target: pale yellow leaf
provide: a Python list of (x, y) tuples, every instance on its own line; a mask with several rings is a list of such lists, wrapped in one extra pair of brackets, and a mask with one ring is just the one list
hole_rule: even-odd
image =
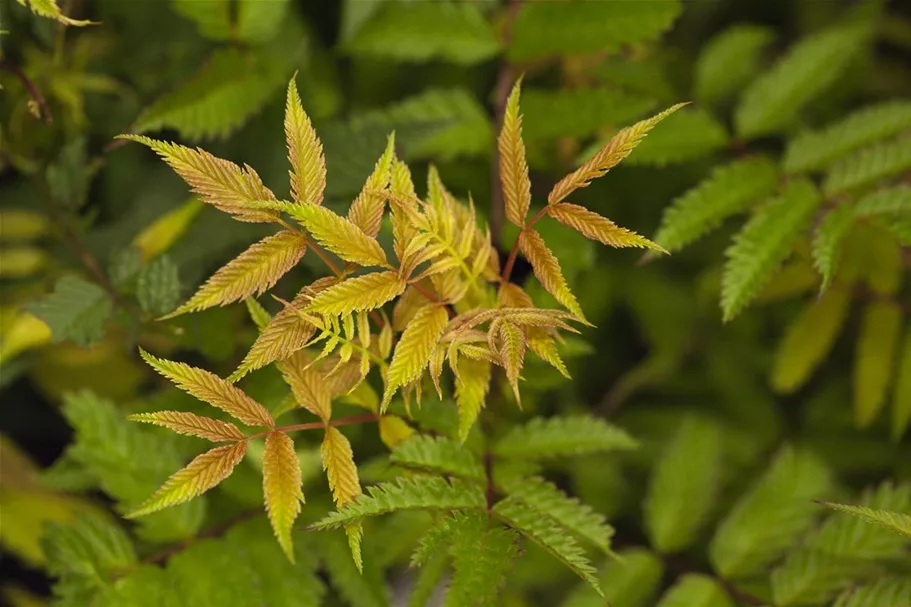
[(438, 343), (448, 323), (448, 315), (445, 308), (439, 305), (431, 305), (420, 309), (405, 329), (395, 349), (386, 377), (386, 387), (381, 408), (384, 412), (396, 390), (400, 387), (418, 379), (429, 363), (432, 354)]
[(384, 252), (378, 241), (348, 219), (339, 215), (324, 207), (313, 205), (306, 205), (294, 210), (293, 216), (300, 221), (317, 241), (344, 260), (363, 266), (373, 266), (388, 267), (388, 263)]
[(540, 358), (549, 364), (562, 374), (566, 379), (572, 379), (565, 364), (560, 355), (554, 338), (548, 335), (541, 328), (529, 328), (527, 335), (527, 347)]
[(459, 435), (460, 441), (464, 442), (467, 438), (471, 428), (485, 404), (491, 378), (491, 364), (485, 361), (468, 358), (460, 358), (455, 363), (458, 372), (455, 376), (455, 393), (459, 422)]
[(277, 364), (286, 382), (291, 388), (297, 403), (324, 421), (328, 421), (331, 417), (331, 394), (327, 387), (325, 380), (325, 372), (310, 364), (310, 360), (306, 352), (302, 350), (297, 352)]
[(341, 315), (350, 314), (356, 311), (367, 311), (377, 308), (390, 301), (402, 293), (407, 285), (394, 271), (372, 273), (350, 278), (324, 290), (315, 296), (310, 303), (307, 310), (313, 312), (332, 315)]
[(330, 488), (337, 507), (341, 507), (355, 499), (361, 492), (356, 465), (354, 461), (353, 454), (349, 441), (337, 428), (330, 426), (326, 428), (324, 439), (320, 449), (323, 468), (326, 472)]
[(250, 426), (274, 427), (274, 422), (268, 410), (231, 383), (207, 371), (192, 367), (184, 363), (159, 359), (140, 349), (140, 353), (143, 359), (159, 373), (173, 382), (181, 389), (201, 400), (224, 411), (233, 417)]
[(535, 276), (546, 290), (565, 307), (579, 318), (584, 320), (584, 315), (575, 297), (570, 290), (563, 275), (559, 262), (536, 230), (528, 229), (521, 232), (519, 238), (520, 250), (532, 266)]
[(511, 308), (532, 308), (534, 305), (530, 297), (519, 285), (509, 282), (501, 283), (498, 293), (498, 305), (502, 307)]
[(521, 79), (515, 83), (507, 101), (502, 127), (498, 140), (500, 181), (502, 185), (506, 218), (519, 228), (524, 226), (531, 200), (530, 183), (525, 148), (522, 138), (522, 116), (519, 109)]
[(385, 207), (385, 197), (377, 192), (386, 189), (389, 183), (392, 164), (394, 157), (394, 148), (395, 142), (394, 133), (389, 136), (386, 149), (384, 153), (377, 162), (373, 172), (368, 178), (363, 188), (350, 207), (347, 218), (369, 236), (375, 237), (379, 232)]
[(526, 340), (524, 332), (518, 327), (507, 321), (500, 323), (499, 332), (501, 342), (499, 350), (501, 359), (517, 403), (521, 403), (518, 385), (519, 378), (524, 362), (526, 347)]
[(646, 248), (665, 253), (668, 252), (650, 240), (630, 230), (618, 226), (610, 220), (596, 213), (578, 205), (563, 202), (547, 206), (547, 213), (561, 223), (578, 231), (586, 237), (616, 248), (631, 247)]
[(246, 437), (242, 431), (232, 424), (222, 421), (196, 415), (188, 412), (170, 411), (160, 411), (148, 413), (141, 413), (127, 416), (131, 420), (165, 427), (179, 434), (194, 436), (206, 439), (215, 442), (233, 441), (242, 440)]
[[(246, 441), (240, 441), (234, 444), (216, 447), (194, 458), (188, 465), (171, 476), (148, 500), (125, 517), (133, 518), (149, 514), (193, 499), (217, 485), (229, 476), (246, 451)], [(148, 455), (154, 458), (154, 453)]]
[(187, 312), (204, 310), (216, 306), (224, 306), (255, 295), (259, 295), (274, 286), (281, 277), (297, 264), (306, 251), (306, 238), (302, 234), (284, 230), (254, 244), (236, 258), (220, 269), (184, 304), (164, 318), (170, 318)]
[(321, 204), (326, 184), (326, 166), (322, 147), (309, 118), (303, 109), (295, 81), (291, 79), (288, 86), (284, 126), (291, 168), (290, 177), (292, 197), (300, 204)]
[(263, 491), (266, 510), (275, 535), (284, 552), (291, 562), (295, 561), (291, 533), (293, 524), (300, 513), (304, 497), (302, 490), (302, 474), (299, 461), (293, 440), (284, 433), (275, 431), (266, 436), (263, 460)]
[(393, 415), (382, 415), (379, 420), (379, 431), (382, 442), (390, 449), (394, 449), (400, 444), (414, 434), (415, 430), (400, 417)]
[(410, 202), (415, 196), (415, 190), (410, 171), (405, 163), (397, 159), (392, 164), (390, 183), (390, 194), (399, 202), (391, 205), (391, 217), (394, 241), (394, 249), (397, 257), (401, 262), (405, 248), (415, 235), (417, 230), (409, 218), (409, 208), (412, 214), (417, 213), (415, 205)]

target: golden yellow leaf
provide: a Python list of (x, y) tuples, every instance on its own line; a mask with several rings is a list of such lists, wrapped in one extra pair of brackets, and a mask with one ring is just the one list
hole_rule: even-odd
[(302, 473), (293, 440), (284, 433), (275, 431), (266, 436), (263, 460), (263, 490), (266, 510), (275, 535), (281, 547), (291, 562), (295, 561), (291, 533), (293, 524), (300, 513), (304, 497), (302, 490)]
[(313, 205), (306, 205), (294, 210), (294, 217), (300, 221), (317, 241), (344, 260), (363, 266), (373, 266), (388, 267), (388, 263), (384, 252), (378, 241), (348, 219), (339, 215), (324, 207)]
[(498, 140), (499, 162), (499, 170), (505, 205), (506, 218), (516, 226), (523, 227), (530, 205), (531, 195), (525, 147), (522, 138), (522, 116), (519, 110), (521, 79), (515, 84), (508, 98), (503, 119), (503, 124)]
[(295, 201), (301, 204), (321, 204), (326, 184), (326, 166), (322, 147), (309, 118), (303, 109), (295, 81), (293, 78), (288, 84), (284, 126), (290, 163), (292, 167), (290, 173), (291, 193)]
[(555, 339), (545, 333), (543, 329), (532, 327), (527, 331), (527, 345), (530, 350), (561, 373), (566, 379), (572, 379), (565, 364), (561, 357), (557, 348)]
[(519, 285), (509, 282), (501, 283), (498, 293), (498, 305), (502, 307), (511, 308), (532, 308), (534, 305), (530, 297)]
[(491, 364), (483, 360), (474, 360), (470, 358), (460, 358), (454, 364), (454, 370), (459, 370), (455, 375), (455, 394), (459, 420), (459, 438), (463, 443), (467, 438), (470, 430), (485, 404), (491, 378)]
[(547, 213), (561, 223), (578, 231), (586, 237), (616, 248), (631, 247), (645, 248), (667, 253), (665, 249), (648, 239), (630, 230), (618, 226), (610, 220), (579, 205), (562, 202), (547, 206)]
[(122, 135), (117, 138), (131, 140), (146, 145), (152, 149), (186, 181), (203, 202), (210, 204), (222, 211), (233, 215), (235, 219), (248, 222), (273, 222), (279, 215), (276, 211), (246, 208), (246, 203), (256, 201), (276, 201), (274, 194), (265, 186), (257, 173), (249, 166), (241, 167), (229, 161), (218, 158), (199, 148), (195, 150), (181, 145), (155, 140), (141, 135)]
[(877, 300), (868, 304), (864, 310), (856, 348), (854, 372), (854, 413), (856, 425), (861, 428), (868, 427), (877, 419), (884, 405), (897, 356), (902, 320), (901, 310), (893, 301)]
[(246, 436), (242, 431), (232, 424), (187, 412), (171, 411), (160, 411), (148, 413), (141, 413), (128, 416), (130, 420), (166, 427), (179, 434), (194, 436), (217, 442), (243, 440)]
[(392, 314), (392, 328), (396, 331), (403, 331), (413, 318), (418, 311), (429, 303), (428, 299), (415, 288), (413, 286), (409, 286), (395, 303)]
[(287, 230), (283, 230), (254, 244), (219, 270), (184, 304), (164, 318), (170, 318), (187, 312), (203, 310), (215, 306), (222, 306), (239, 301), (253, 295), (259, 295), (269, 289), (300, 260), (306, 250), (306, 239), (304, 235)]
[(386, 388), (380, 410), (384, 412), (397, 388), (417, 380), (429, 363), (432, 355), (448, 323), (448, 315), (445, 308), (439, 305), (431, 305), (420, 309), (405, 329), (395, 349), (386, 377)]
[(308, 306), (307, 311), (332, 315), (343, 315), (350, 314), (356, 311), (367, 311), (377, 308), (390, 301), (402, 293), (407, 285), (394, 271), (372, 273), (350, 278), (324, 290), (315, 296)]
[(400, 202), (391, 205), (391, 217), (394, 241), (394, 249), (398, 259), (402, 261), (405, 248), (415, 235), (417, 231), (409, 218), (409, 212), (401, 207), (408, 204), (412, 212), (416, 214), (417, 210), (412, 201), (415, 196), (415, 190), (410, 171), (405, 163), (397, 159), (392, 164), (390, 180), (390, 193)]
[(54, 20), (63, 25), (79, 27), (98, 24), (89, 20), (79, 20), (73, 19), (63, 14), (56, 0), (16, 0), (37, 15)]
[(370, 236), (375, 237), (379, 232), (385, 207), (385, 196), (376, 192), (386, 189), (389, 183), (392, 164), (394, 157), (394, 133), (389, 136), (386, 149), (384, 153), (377, 162), (373, 172), (368, 178), (363, 188), (350, 207), (347, 218)]
[(547, 246), (538, 232), (532, 229), (522, 230), (519, 236), (520, 249), (533, 268), (535, 276), (548, 292), (552, 295), (565, 307), (579, 318), (584, 320), (584, 315), (575, 297), (570, 290), (563, 275), (559, 262)]
[(379, 420), (379, 431), (381, 440), (389, 449), (393, 449), (414, 434), (415, 430), (400, 417), (393, 415), (382, 415)]
[(548, 203), (552, 205), (561, 202), (571, 193), (577, 189), (587, 187), (593, 179), (599, 178), (629, 155), (654, 126), (671, 114), (687, 104), (683, 103), (675, 105), (652, 117), (641, 121), (632, 126), (623, 128), (615, 135), (589, 160), (573, 172), (567, 175), (554, 186), (548, 196)]
[(183, 363), (156, 358), (140, 348), (140, 353), (143, 359), (159, 373), (172, 381), (181, 389), (201, 400), (224, 411), (233, 417), (250, 426), (274, 427), (274, 422), (268, 410), (231, 383), (207, 371), (189, 366)]
[(286, 382), (290, 386), (298, 404), (317, 416), (324, 421), (328, 421), (331, 417), (331, 395), (325, 380), (325, 372), (310, 364), (311, 362), (306, 352), (302, 350), (293, 354), (277, 364)]
[(519, 376), (524, 363), (526, 348), (526, 341), (524, 332), (518, 327), (507, 321), (503, 321), (498, 328), (501, 341), (499, 352), (508, 379), (512, 388), (517, 403), (521, 402), (518, 384)]
[(198, 199), (193, 198), (180, 206), (162, 215), (139, 233), (133, 240), (131, 245), (139, 250), (144, 261), (149, 261), (167, 250), (187, 231), (193, 220), (204, 207)]
[(171, 476), (148, 500), (133, 511), (127, 514), (125, 518), (134, 518), (152, 513), (193, 499), (217, 485), (229, 476), (245, 454), (247, 441), (240, 441), (234, 444), (216, 447), (194, 458), (188, 465)]
[(354, 461), (353, 454), (349, 441), (337, 428), (330, 426), (326, 428), (324, 439), (320, 449), (323, 468), (326, 472), (330, 488), (337, 507), (341, 507), (355, 499), (361, 492), (356, 465)]

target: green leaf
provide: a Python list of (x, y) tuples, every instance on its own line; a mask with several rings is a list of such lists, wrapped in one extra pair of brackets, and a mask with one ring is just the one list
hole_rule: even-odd
[(758, 70), (764, 51), (774, 37), (773, 32), (767, 28), (749, 24), (731, 26), (712, 37), (703, 47), (696, 62), (694, 91), (696, 99), (708, 103), (713, 104), (731, 97), (745, 86)]
[(854, 414), (855, 424), (862, 428), (870, 426), (878, 417), (885, 404), (894, 366), (898, 355), (899, 338), (902, 324), (902, 311), (894, 302), (879, 300), (866, 304), (861, 322), (860, 334), (856, 346), (854, 373)]
[(732, 244), (726, 251), (727, 260), (722, 278), (722, 291), (721, 304), (724, 322), (730, 321), (753, 299), (790, 254), (795, 243), (809, 222), (821, 198), (810, 181), (791, 181), (779, 196), (773, 199), (760, 208), (735, 237)]
[(774, 163), (763, 157), (755, 157), (735, 161), (715, 169), (709, 177), (676, 199), (663, 215), (661, 226), (653, 240), (669, 251), (679, 250), (718, 227), (727, 218), (750, 207), (754, 203), (772, 194), (777, 184), (777, 171)]
[(898, 369), (893, 404), (892, 427), (892, 436), (894, 440), (899, 441), (911, 424), (911, 325), (907, 330)]
[(842, 289), (830, 289), (817, 301), (810, 301), (790, 324), (778, 348), (770, 379), (773, 389), (780, 393), (791, 393), (802, 386), (830, 352), (845, 322), (850, 304), (850, 294)]
[(866, 107), (855, 112), (822, 130), (805, 132), (790, 140), (784, 159), (784, 167), (787, 172), (792, 173), (817, 170), (825, 168), (856, 149), (896, 135), (911, 127), (911, 101), (887, 101), (882, 103)]
[(125, 531), (108, 519), (95, 514), (81, 514), (72, 525), (55, 522), (48, 523), (42, 542), (42, 548), (47, 559), (48, 572), (59, 579), (54, 586), (54, 594), (65, 604), (93, 604), (94, 597), (112, 578), (112, 574), (137, 564), (137, 557), (132, 543)]
[(497, 591), (503, 583), (519, 551), (518, 535), (512, 530), (491, 525), (487, 516), (479, 513), (458, 513), (453, 517), (452, 544), (450, 548), (454, 570), (443, 605), (447, 607), (462, 607), (472, 605), (488, 605), (497, 595)]
[(865, 40), (866, 31), (857, 27), (842, 27), (810, 35), (800, 41), (770, 69), (758, 77), (744, 92), (736, 111), (735, 120), (737, 133), (743, 138), (751, 138), (779, 131), (791, 124), (805, 105), (825, 92), (838, 78), (857, 54)]
[(600, 596), (604, 597), (594, 569), (582, 549), (574, 539), (549, 516), (515, 497), (508, 497), (495, 505), (492, 511), (494, 515), (539, 545), (591, 585)]
[(382, 483), (368, 488), (366, 493), (310, 526), (313, 530), (328, 529), (341, 527), (350, 522), (358, 521), (366, 517), (390, 513), (395, 511), (420, 509), (431, 510), (482, 509), (486, 506), (485, 497), (480, 488), (457, 480), (450, 482), (438, 477), (417, 477), (413, 479), (401, 478), (396, 482)]
[(822, 277), (821, 291), (827, 289), (834, 278), (843, 243), (851, 228), (854, 223), (856, 216), (855, 210), (850, 205), (842, 205), (828, 212), (818, 226), (814, 235), (812, 252), (814, 265)]
[(485, 480), (485, 473), (480, 461), (469, 451), (458, 443), (443, 437), (434, 438), (423, 435), (415, 435), (402, 443), (394, 450), (390, 457), (390, 461), (407, 468), (412, 468), (442, 475), (449, 475), (478, 481)]
[(676, 583), (665, 592), (656, 607), (734, 607), (734, 603), (722, 587), (711, 577), (699, 574), (687, 574), (680, 577)]
[(706, 156), (723, 148), (728, 144), (729, 137), (725, 127), (703, 109), (685, 108), (658, 124), (627, 159), (626, 164), (662, 166), (689, 161)]
[(568, 55), (617, 50), (620, 46), (639, 44), (656, 39), (671, 26), (681, 12), (681, 3), (677, 0), (655, 0), (647, 2), (578, 2), (557, 4), (550, 2), (530, 2), (522, 5), (513, 25), (507, 54), (510, 60), (519, 61), (555, 54)]
[(372, 56), (401, 61), (421, 62), (436, 58), (458, 64), (469, 65), (486, 60), (500, 51), (493, 29), (475, 5), (461, 3), (423, 2), (394, 2), (385, 2), (367, 21), (362, 24), (344, 45), (345, 50), (356, 56)]
[(136, 134), (165, 129), (176, 129), (183, 137), (194, 141), (226, 137), (241, 127), (267, 103), (284, 84), (288, 70), (286, 62), (265, 54), (259, 55), (229, 48), (215, 52), (208, 61), (192, 78), (177, 89), (167, 94), (141, 113), (134, 128)]
[(236, 8), (237, 16), (235, 27), (236, 36), (239, 40), (262, 43), (272, 40), (286, 22), (289, 3), (289, 0), (270, 0), (266, 3), (259, 0), (237, 0)]
[(786, 551), (812, 523), (817, 512), (810, 500), (820, 497), (829, 491), (831, 486), (831, 472), (814, 454), (785, 447), (780, 451), (770, 467), (745, 495), (741, 497), (717, 529), (709, 547), (709, 556), (715, 570), (726, 578), (742, 578), (765, 571), (768, 565)]
[(886, 578), (867, 586), (863, 586), (846, 591), (834, 602), (833, 607), (891, 607), (911, 603), (911, 578), (893, 579)]
[(101, 340), (104, 335), (104, 324), (111, 315), (113, 308), (112, 301), (102, 288), (94, 284), (73, 276), (64, 276), (57, 281), (53, 294), (43, 299), (27, 304), (26, 309), (46, 322), (51, 329), (53, 340), (57, 342), (68, 339), (81, 346), (87, 347)]
[[(521, 107), (523, 115), (522, 136), (526, 142), (565, 137), (584, 137), (595, 134), (608, 127), (625, 125), (639, 118), (656, 106), (655, 100), (649, 97), (624, 92), (615, 88), (599, 87), (589, 88), (547, 90), (530, 88), (522, 91)], [(589, 157), (597, 151), (600, 147), (591, 151)]]
[(907, 538), (911, 538), (911, 515), (903, 513), (880, 509), (874, 509), (864, 506), (854, 506), (829, 502), (819, 502), (824, 505), (839, 511), (856, 516), (870, 524), (878, 525), (882, 527)]
[[(380, 572), (374, 564), (374, 559), (368, 557), (364, 563), (365, 568), (363, 572), (359, 571), (351, 555), (348, 543), (339, 534), (320, 534), (315, 538), (323, 564), (331, 582), (340, 597), (353, 607), (390, 607), (389, 591)], [(307, 541), (303, 540), (300, 545), (307, 546)]]
[(644, 506), (645, 524), (654, 547), (662, 553), (676, 552), (688, 547), (697, 539), (697, 535), (714, 505), (719, 486), (722, 457), (722, 439), (721, 430), (715, 422), (701, 417), (688, 417), (680, 426), (663, 450), (652, 474)]
[(615, 530), (606, 522), (605, 517), (578, 500), (570, 497), (554, 485), (540, 478), (534, 478), (508, 481), (504, 487), (509, 496), (520, 500), (530, 507), (548, 516), (571, 532), (578, 538), (590, 542), (606, 553), (610, 553), (611, 538)]
[[(177, 448), (178, 436), (129, 422), (115, 405), (87, 391), (65, 395), (63, 414), (75, 431), (75, 439), (67, 453), (97, 480), (102, 489), (117, 500), (118, 510), (124, 512), (131, 510), (141, 503), (159, 487), (171, 474), (185, 463)], [(203, 522), (206, 498), (202, 497), (193, 501), (149, 516), (138, 522), (139, 536), (151, 541), (174, 541), (193, 536)]]
[(180, 304), (181, 288), (177, 267), (167, 255), (162, 255), (149, 263), (139, 274), (136, 293), (141, 308), (155, 316), (160, 316), (174, 310)]
[[(647, 550), (640, 548), (633, 548), (619, 552), (618, 558), (609, 560), (600, 575), (600, 580), (605, 596), (609, 598), (611, 605), (615, 607), (644, 607), (651, 604), (650, 600), (659, 589), (664, 571), (662, 560)], [(599, 596), (587, 585), (579, 585), (562, 604), (562, 607), (604, 607), (604, 599)]]
[(445, 572), (448, 561), (448, 556), (444, 553), (435, 555), (435, 557), (420, 568), (408, 599), (408, 607), (426, 607), (439, 588)]
[(876, 144), (866, 148), (833, 164), (827, 172), (823, 188), (826, 195), (831, 196), (874, 184), (884, 179), (898, 175), (911, 168), (911, 138), (904, 137), (897, 140)]
[(500, 457), (538, 459), (554, 457), (583, 455), (590, 453), (634, 449), (639, 444), (624, 431), (598, 418), (583, 416), (568, 417), (536, 418), (522, 426), (516, 426), (494, 445), (494, 453)]
[(861, 198), (855, 205), (855, 213), (861, 217), (867, 217), (885, 214), (911, 214), (911, 186), (899, 185), (894, 187), (878, 190)]

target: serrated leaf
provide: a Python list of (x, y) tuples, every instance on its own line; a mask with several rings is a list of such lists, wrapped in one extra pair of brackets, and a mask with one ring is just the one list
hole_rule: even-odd
[(415, 436), (415, 430), (404, 420), (400, 417), (393, 415), (382, 415), (378, 421), (380, 437), (382, 441), (389, 449), (393, 450), (397, 448), (404, 442), (408, 441), (411, 437)]
[(555, 204), (561, 202), (571, 193), (577, 189), (587, 187), (593, 179), (601, 177), (612, 168), (626, 158), (657, 124), (687, 104), (677, 104), (650, 118), (640, 121), (629, 127), (624, 127), (615, 135), (597, 152), (577, 169), (560, 180), (552, 189), (548, 195), (548, 204)]
[(856, 214), (861, 217), (867, 217), (885, 214), (903, 214), (911, 212), (911, 186), (899, 185), (891, 188), (880, 189), (861, 198), (854, 207)]
[(896, 385), (893, 399), (892, 430), (892, 438), (898, 442), (911, 424), (911, 326), (907, 330), (896, 377)]
[(350, 207), (347, 218), (369, 236), (375, 237), (379, 232), (385, 207), (385, 198), (376, 192), (386, 189), (389, 184), (394, 153), (395, 140), (393, 132), (388, 138), (386, 150), (377, 162), (373, 172), (368, 178), (363, 188)]
[(856, 516), (871, 524), (878, 525), (907, 538), (911, 539), (911, 515), (887, 510), (873, 509), (863, 506), (854, 506), (829, 502), (819, 502), (826, 506), (842, 512)]
[(390, 301), (402, 293), (407, 285), (396, 272), (389, 272), (371, 273), (347, 279), (322, 291), (313, 298), (306, 310), (323, 314), (340, 315), (350, 314), (356, 311), (368, 311), (379, 307)]
[(390, 457), (390, 461), (405, 467), (429, 472), (441, 475), (449, 475), (473, 480), (482, 481), (486, 477), (480, 461), (469, 451), (456, 442), (444, 437), (432, 437), (421, 435), (415, 435), (398, 445)]
[(775, 36), (770, 29), (753, 24), (735, 24), (714, 35), (703, 47), (696, 62), (694, 91), (696, 98), (701, 101), (713, 104), (730, 97), (748, 83), (760, 66), (763, 52)]
[(840, 289), (830, 289), (817, 301), (810, 301), (789, 326), (778, 348), (770, 380), (773, 388), (779, 393), (790, 393), (801, 387), (809, 378), (830, 351), (844, 324), (850, 306), (850, 298), (848, 293)]
[(194, 197), (160, 216), (136, 235), (131, 242), (132, 249), (138, 250), (143, 261), (148, 261), (153, 259), (170, 249), (187, 231), (204, 206), (198, 199)]
[(547, 2), (535, 2), (523, 4), (515, 18), (507, 52), (508, 58), (513, 61), (527, 60), (553, 54), (560, 55), (570, 55), (612, 51), (626, 45), (638, 45), (654, 39), (671, 26), (680, 13), (682, 6), (677, 0), (658, 0), (660, 1), (625, 3), (603, 2), (578, 2), (563, 6)]
[(61, 24), (68, 26), (74, 26), (78, 27), (95, 24), (95, 23), (89, 20), (75, 20), (63, 14), (60, 8), (57, 4), (56, 0), (17, 0), (21, 5), (26, 7), (37, 15), (51, 19)]
[(504, 113), (502, 127), (498, 140), (500, 182), (502, 187), (506, 218), (519, 228), (524, 227), (531, 200), (530, 182), (524, 142), (522, 138), (522, 117), (519, 106), (521, 87), (521, 78), (515, 84), (508, 98)]
[(754, 203), (772, 194), (777, 184), (777, 171), (775, 165), (764, 157), (753, 157), (735, 161), (715, 169), (711, 175), (696, 186), (674, 200), (673, 204), (664, 213), (660, 227), (654, 238), (655, 242), (669, 251), (676, 251), (698, 239), (719, 226), (727, 218), (750, 207)]
[(278, 364), (279, 368), (286, 383), (291, 387), (296, 403), (326, 422), (331, 418), (332, 409), (331, 404), (332, 395), (326, 382), (325, 371), (314, 365), (305, 351), (299, 351)]
[(254, 201), (275, 200), (274, 194), (265, 186), (257, 173), (249, 166), (241, 167), (229, 161), (218, 158), (201, 149), (193, 149), (176, 144), (160, 141), (137, 135), (120, 135), (118, 139), (126, 139), (140, 143), (151, 148), (179, 175), (183, 178), (202, 201), (230, 214), (240, 221), (253, 222), (272, 222), (278, 216), (274, 211), (251, 209), (246, 204)]
[(842, 27), (809, 35), (795, 44), (778, 62), (755, 80), (744, 92), (735, 113), (736, 130), (741, 137), (752, 138), (778, 131), (792, 123), (799, 112), (806, 104), (826, 91), (837, 79), (860, 49), (865, 39), (866, 32), (858, 27)]
[(386, 377), (386, 386), (380, 410), (384, 412), (397, 389), (418, 379), (429, 364), (431, 356), (443, 334), (449, 319), (446, 309), (442, 306), (434, 305), (421, 308), (407, 326), (395, 348)]
[(816, 513), (811, 500), (818, 499), (831, 489), (831, 472), (814, 454), (785, 447), (778, 454), (771, 465), (746, 494), (742, 495), (717, 529), (709, 547), (709, 556), (715, 570), (726, 578), (744, 578), (753, 574), (767, 571), (768, 564), (785, 552), (811, 524)]
[(464, 443), (481, 410), (484, 408), (491, 381), (491, 363), (487, 361), (470, 359), (466, 357), (458, 358), (457, 365), (459, 372), (455, 377), (455, 395), (458, 412), (459, 425), (458, 430), (460, 442)]
[(299, 204), (321, 204), (326, 184), (326, 164), (321, 144), (306, 113), (302, 106), (295, 80), (293, 78), (288, 85), (284, 124), (289, 161), (291, 165), (290, 178), (292, 198)]
[(823, 189), (828, 197), (873, 184), (886, 178), (899, 175), (911, 167), (911, 138), (903, 137), (896, 140), (872, 145), (831, 165), (826, 175)]
[(538, 459), (554, 457), (572, 456), (617, 450), (635, 449), (639, 445), (626, 432), (598, 418), (586, 416), (568, 417), (536, 418), (523, 425), (515, 427), (496, 443), (493, 452), (502, 457)]
[(240, 441), (234, 444), (214, 448), (196, 457), (185, 467), (172, 475), (157, 492), (136, 509), (126, 515), (127, 518), (134, 518), (191, 500), (217, 485), (230, 475), (243, 457), (246, 450), (247, 441)]
[(784, 169), (791, 173), (818, 170), (824, 168), (853, 151), (866, 145), (894, 136), (911, 127), (911, 102), (895, 100), (869, 106), (856, 111), (821, 130), (805, 132), (789, 141), (784, 160)]
[(666, 252), (663, 248), (644, 237), (630, 230), (618, 226), (612, 221), (579, 205), (563, 202), (547, 206), (547, 213), (561, 223), (576, 230), (588, 238), (616, 248), (631, 247), (646, 248), (662, 252)]
[(886, 578), (869, 585), (859, 587), (846, 591), (833, 603), (833, 607), (889, 607), (911, 603), (911, 579), (907, 578), (893, 579)]
[(273, 427), (275, 423), (268, 410), (234, 385), (207, 371), (192, 367), (184, 363), (157, 358), (140, 349), (141, 357), (160, 374), (175, 383), (178, 388), (207, 403), (222, 410), (247, 425)]
[(831, 283), (834, 277), (844, 241), (850, 230), (856, 218), (854, 209), (847, 205), (842, 205), (827, 213), (817, 228), (814, 237), (812, 250), (814, 265), (822, 277), (821, 290), (825, 290)]
[(498, 51), (499, 46), (491, 26), (475, 6), (463, 4), (390, 2), (382, 5), (345, 43), (344, 47), (350, 54), (382, 57), (404, 61), (421, 62), (436, 58), (459, 64), (470, 65), (487, 59)]
[(447, 510), (480, 509), (486, 508), (486, 501), (481, 489), (473, 484), (469, 484), (456, 480), (450, 482), (438, 477), (416, 477), (412, 479), (402, 478), (393, 483), (382, 483), (368, 488), (367, 492), (337, 511), (328, 515), (310, 527), (317, 530), (336, 528), (365, 518), (402, 510)]
[(878, 417), (884, 407), (897, 355), (902, 322), (902, 311), (895, 303), (888, 301), (875, 301), (866, 305), (861, 322), (861, 326), (856, 347), (854, 373), (854, 419), (857, 426), (862, 428), (871, 425)]
[(168, 256), (160, 256), (152, 261), (140, 271), (137, 283), (136, 295), (141, 308), (145, 311), (157, 316), (170, 312), (179, 304), (181, 287), (177, 267)]
[(676, 583), (670, 588), (666, 592), (658, 602), (656, 607), (733, 607), (734, 603), (723, 588), (712, 577), (699, 574), (687, 574), (680, 577)]
[(581, 319), (584, 319), (584, 314), (576, 298), (571, 291), (565, 279), (559, 262), (538, 232), (532, 229), (521, 230), (519, 237), (519, 246), (522, 253), (532, 266), (535, 276), (544, 288), (559, 302), (571, 312)]
[(611, 539), (615, 531), (606, 521), (604, 517), (576, 499), (570, 497), (551, 483), (537, 477), (527, 479), (512, 480), (507, 482), (504, 487), (509, 496), (520, 500), (548, 516), (581, 539), (591, 543), (609, 555), (611, 551)]
[(637, 147), (627, 160), (627, 164), (636, 165), (664, 166), (669, 164), (686, 162), (707, 156), (724, 148), (729, 143), (729, 134), (724, 126), (704, 110), (687, 108), (670, 116), (653, 130)]
[(652, 473), (644, 506), (645, 524), (654, 547), (662, 553), (673, 553), (689, 547), (697, 538), (698, 534), (715, 504), (720, 482), (722, 463), (722, 436), (719, 426), (713, 421), (697, 417), (687, 417), (663, 449)]
[(797, 239), (811, 218), (813, 212), (822, 200), (810, 181), (791, 181), (781, 194), (767, 203), (752, 217), (735, 237), (733, 243), (725, 252), (727, 259), (722, 280), (722, 291), (721, 304), (724, 322), (730, 321), (752, 300), (790, 253)]
[(327, 473), (329, 484), (336, 505), (340, 508), (353, 501), (361, 494), (361, 489), (350, 443), (346, 437), (335, 427), (329, 426), (326, 430), (320, 451), (324, 469)]
[(518, 381), (524, 362), (526, 350), (525, 334), (519, 327), (505, 320), (499, 326), (499, 333), (501, 342), (499, 352), (502, 363), (517, 403), (521, 403)]
[(272, 319), (271, 315), (255, 297), (246, 297), (244, 302), (250, 316), (257, 328), (261, 331), (266, 328)]
[(463, 607), (471, 605), (488, 604), (497, 596), (497, 591), (505, 580), (508, 571), (519, 552), (519, 537), (514, 531), (491, 525), (488, 517), (481, 514), (467, 513), (458, 513), (453, 517), (452, 532), (453, 542), (449, 550), (452, 556), (454, 572), (443, 603), (443, 607)]
[(267, 434), (263, 456), (263, 491), (266, 510), (274, 533), (287, 557), (293, 563), (295, 559), (291, 533), (294, 522), (300, 512), (304, 497), (301, 487), (302, 477), (300, 465), (293, 440), (284, 433), (275, 431)]
[(337, 214), (326, 208), (314, 205), (305, 205), (293, 210), (293, 216), (301, 222), (318, 242), (343, 259), (364, 266), (373, 266), (388, 267), (385, 253), (375, 238), (367, 234), (350, 220)]
[(263, 107), (281, 85), (286, 74), (285, 65), (274, 57), (244, 52), (238, 49), (229, 48), (215, 52), (207, 62), (193, 77), (143, 111), (134, 126), (134, 132), (139, 133), (169, 129), (177, 130), (184, 137), (192, 141), (226, 137), (238, 129)]
[(491, 513), (539, 545), (569, 568), (594, 588), (599, 595), (604, 596), (594, 569), (582, 549), (572, 537), (566, 534), (554, 520), (541, 511), (514, 497), (508, 497), (495, 505)]
[(64, 276), (55, 283), (54, 293), (44, 299), (31, 302), (24, 308), (46, 323), (50, 329), (53, 341), (57, 342), (68, 339), (81, 346), (87, 347), (101, 340), (104, 334), (104, 325), (114, 309), (111, 300), (102, 288), (94, 284), (73, 276)]
[(195, 436), (217, 442), (242, 440), (246, 438), (245, 434), (234, 425), (226, 422), (196, 415), (188, 412), (170, 411), (147, 412), (128, 416), (130, 420), (166, 427), (179, 434)]

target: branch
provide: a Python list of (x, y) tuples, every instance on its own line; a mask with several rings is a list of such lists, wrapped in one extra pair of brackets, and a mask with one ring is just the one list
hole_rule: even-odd
[(53, 121), (53, 117), (46, 100), (34, 84), (18, 67), (7, 61), (0, 60), (0, 70), (5, 70), (11, 73), (19, 79), (26, 89), (29, 95), (35, 103), (38, 109), (39, 118), (42, 118), (46, 125), (50, 125)]

